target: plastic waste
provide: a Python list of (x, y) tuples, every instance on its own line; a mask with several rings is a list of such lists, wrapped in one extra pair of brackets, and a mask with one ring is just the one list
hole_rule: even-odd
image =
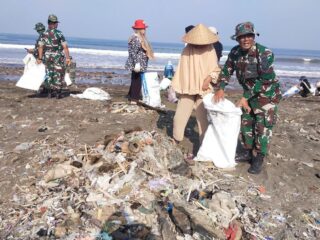
[(70, 57), (71, 61), (69, 65), (66, 65), (66, 75), (68, 74), (69, 79), (70, 77), (71, 84), (75, 82), (76, 76), (76, 62), (72, 59), (74, 58)]
[(88, 88), (81, 94), (70, 94), (70, 96), (77, 98), (87, 99), (92, 100), (111, 100), (111, 98), (110, 94), (99, 88), (93, 87), (89, 88)]
[(28, 54), (23, 60), (25, 64), (24, 73), (16, 84), (17, 87), (38, 91), (45, 78), (45, 68), (44, 64), (38, 64), (37, 65), (36, 60), (32, 54)]
[(160, 83), (160, 89), (163, 90), (167, 89), (171, 84), (171, 80), (168, 78), (163, 78)]
[(226, 99), (217, 103), (213, 103), (212, 100), (213, 94), (207, 94), (203, 99), (204, 105), (208, 112), (209, 118), (211, 122), (208, 127), (204, 139), (195, 159), (195, 161), (212, 161), (216, 167), (221, 168), (233, 168), (236, 164), (234, 159), (235, 155), (239, 131), (240, 131), (240, 125), (242, 112), (240, 108), (235, 107), (235, 105), (230, 101)]
[(300, 90), (298, 86), (296, 85), (295, 85), (290, 88), (284, 93), (283, 93), (282, 97), (283, 95), (283, 98), (288, 98), (300, 92)]
[(161, 107), (160, 85), (159, 81), (158, 74), (157, 72), (156, 72), (144, 72), (146, 73), (141, 73), (142, 85), (142, 90), (143, 102), (148, 105), (154, 107)]
[(169, 60), (165, 67), (164, 72), (164, 77), (170, 79), (171, 81), (174, 75), (174, 69), (171, 61)]

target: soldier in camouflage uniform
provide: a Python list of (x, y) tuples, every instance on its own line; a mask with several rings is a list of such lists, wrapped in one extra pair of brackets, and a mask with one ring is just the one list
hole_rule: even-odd
[[(237, 105), (243, 108), (243, 112), (241, 124), (241, 133), (245, 151), (236, 155), (236, 161), (239, 162), (249, 161), (251, 165), (247, 172), (254, 174), (258, 174), (261, 172), (264, 158), (267, 154), (272, 133), (272, 129), (276, 122), (278, 109), (278, 104), (281, 98), (280, 86), (273, 68), (274, 56), (270, 49), (255, 42), (255, 35), (259, 34), (255, 32), (254, 25), (250, 22), (237, 24), (235, 31), (235, 35), (231, 38), (238, 41), (239, 45), (232, 48), (222, 71), (219, 77), (219, 88), (216, 92), (213, 100), (217, 102), (224, 98), (224, 89), (234, 71), (236, 71), (236, 76), (244, 91), (243, 95)], [(253, 155), (253, 149), (256, 153), (256, 156)]]
[(63, 82), (65, 73), (65, 66), (70, 64), (71, 60), (70, 61), (69, 51), (66, 40), (61, 31), (57, 30), (58, 23), (58, 18), (54, 15), (49, 15), (48, 20), (48, 29), (42, 35), (39, 44), (39, 55), (37, 61), (39, 64), (42, 60), (42, 57), (44, 57), (44, 62), (46, 66), (46, 77), (45, 84), (48, 89), (48, 96), (50, 99), (54, 93), (57, 99), (61, 97), (61, 91), (63, 86)]
[(41, 36), (45, 30), (45, 26), (41, 23), (40, 22), (36, 24), (34, 30), (36, 30), (39, 35), (36, 41), (35, 46), (33, 49), (27, 49), (27, 52), (33, 54), (36, 59), (38, 58), (38, 46), (40, 45), (38, 45), (41, 38)]

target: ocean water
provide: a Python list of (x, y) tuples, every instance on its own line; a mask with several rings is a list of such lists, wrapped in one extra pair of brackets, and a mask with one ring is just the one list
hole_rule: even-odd
[[(127, 40), (116, 40), (94, 39), (70, 37), (66, 36), (68, 43), (71, 55), (76, 62), (78, 67), (85, 71), (105, 71), (108, 69), (112, 69), (117, 72), (125, 72), (124, 66), (128, 55), (127, 50)], [(285, 49), (272, 49), (275, 55), (275, 71), (282, 84), (283, 88), (287, 88), (298, 82), (299, 77), (303, 75), (307, 77), (312, 82), (320, 81), (320, 51)], [(36, 35), (32, 35), (10, 34), (0, 33), (0, 65), (23, 65), (22, 60), (26, 53), (25, 48), (32, 48), (36, 39)], [(151, 43), (155, 53), (155, 59), (149, 61), (149, 70), (162, 71), (168, 60), (171, 60), (176, 68), (184, 43), (163, 43), (153, 42)], [(224, 46), (223, 56), (220, 62), (223, 65), (231, 48), (230, 46)], [(238, 85), (233, 77), (230, 85), (234, 88)]]

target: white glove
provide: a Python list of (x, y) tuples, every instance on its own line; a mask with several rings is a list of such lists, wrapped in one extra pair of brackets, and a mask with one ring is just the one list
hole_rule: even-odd
[(136, 63), (134, 69), (133, 70), (138, 73), (139, 72), (141, 71), (141, 67), (140, 63)]

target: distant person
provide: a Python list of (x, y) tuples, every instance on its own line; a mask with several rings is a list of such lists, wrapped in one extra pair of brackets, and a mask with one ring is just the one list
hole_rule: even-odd
[[(213, 43), (213, 48), (214, 46), (217, 55), (218, 61), (219, 63), (221, 56), (222, 58), (223, 47), (222, 43), (220, 41), (216, 41), (218, 42)], [(218, 36), (218, 32), (216, 28), (214, 27), (209, 27), (209, 30), (213, 32), (214, 34)]]
[(141, 96), (141, 89), (142, 85), (141, 80), (141, 73), (147, 71), (148, 64), (148, 60), (154, 58), (154, 54), (151, 45), (147, 39), (146, 34), (146, 28), (148, 27), (142, 19), (137, 19), (132, 27), (135, 33), (129, 38), (128, 43), (128, 51), (129, 55), (125, 65), (126, 69), (131, 71), (131, 83), (128, 95), (128, 98), (131, 104), (134, 104), (140, 100)]
[(195, 27), (194, 25), (190, 25), (185, 28), (185, 33), (187, 33)]
[(315, 95), (319, 96), (320, 94), (320, 82), (319, 80), (316, 84), (316, 94)]
[(311, 94), (311, 86), (308, 80), (305, 76), (301, 76), (299, 79), (300, 82), (299, 87), (301, 89), (299, 93), (302, 97), (307, 97), (310, 92)]
[(218, 40), (217, 36), (212, 33), (206, 26), (199, 24), (186, 34), (184, 35), (183, 40), (187, 45), (183, 50), (180, 57), (179, 63), (172, 81), (172, 86), (174, 90), (180, 94), (180, 98), (177, 107), (173, 123), (173, 137), (177, 143), (178, 142), (182, 141), (184, 137), (185, 128), (194, 108), (199, 131), (200, 141), (201, 143), (208, 125), (207, 112), (204, 106), (202, 97), (206, 94), (212, 91), (211, 83), (213, 79), (218, 77), (219, 71), (218, 63), (215, 51), (212, 44)]
[(39, 46), (39, 42), (41, 38), (41, 36), (45, 30), (45, 26), (41, 23), (40, 22), (36, 24), (35, 23), (34, 31), (35, 29), (38, 34), (38, 37), (36, 41), (35, 46), (33, 49), (27, 49), (27, 52), (33, 54), (33, 56), (37, 59), (39, 54), (38, 51)]
[(61, 31), (57, 29), (59, 22), (57, 16), (51, 14), (48, 18), (48, 28), (41, 36), (39, 43), (39, 50), (38, 48), (39, 55), (37, 60), (38, 64), (42, 62), (42, 58), (44, 57), (44, 63), (46, 66), (46, 74), (45, 85), (48, 91), (48, 97), (50, 98), (54, 96), (58, 99), (62, 97), (61, 93), (63, 85), (66, 67), (66, 65), (70, 65), (71, 61), (68, 46), (64, 36)]
[[(251, 165), (247, 172), (254, 174), (259, 174), (262, 170), (264, 158), (267, 154), (269, 149), (273, 126), (276, 124), (278, 108), (278, 105), (281, 99), (280, 85), (273, 68), (274, 60), (274, 56), (271, 50), (266, 47), (255, 42), (255, 36), (259, 34), (255, 31), (253, 23), (249, 22), (245, 22), (237, 25), (235, 29), (235, 34), (231, 38), (239, 43), (232, 48), (219, 77), (218, 89), (215, 93), (213, 101), (218, 102), (224, 98), (225, 87), (229, 82), (230, 78), (235, 70), (238, 81), (243, 88), (243, 97), (238, 101), (237, 105), (243, 108), (241, 127), (241, 133), (245, 151), (241, 153), (238, 153), (235, 160), (238, 162), (248, 161)], [(257, 156), (252, 155), (254, 150)]]

